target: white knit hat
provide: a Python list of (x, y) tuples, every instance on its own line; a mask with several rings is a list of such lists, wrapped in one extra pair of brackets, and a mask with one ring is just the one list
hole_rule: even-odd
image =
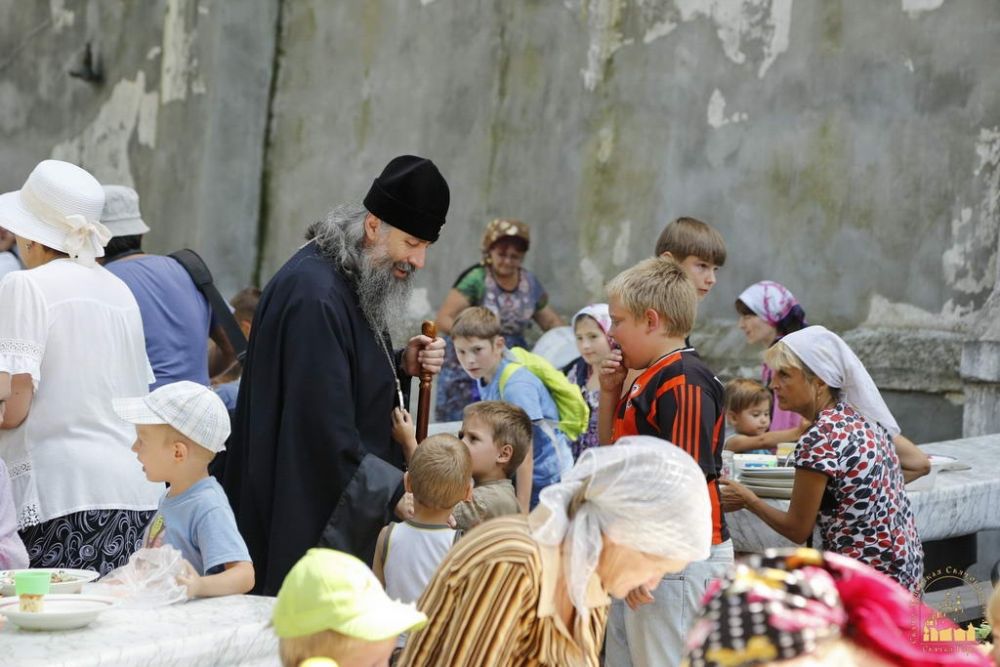
[(119, 185), (104, 185), (106, 199), (100, 222), (105, 225), (114, 237), (146, 234), (150, 229), (141, 218), (138, 193), (130, 187)]
[(231, 431), (229, 414), (222, 400), (208, 387), (189, 381), (181, 381), (162, 386), (143, 397), (113, 399), (113, 407), (118, 416), (125, 421), (135, 424), (164, 424), (169, 425), (199, 445), (215, 453), (225, 450), (225, 442)]
[(0, 225), (16, 235), (69, 255), (82, 264), (93, 265), (96, 257), (104, 256), (104, 247), (111, 238), (110, 232), (99, 222), (105, 201), (104, 190), (95, 178), (84, 170), (70, 163), (54, 160), (44, 160), (34, 168), (21, 190), (0, 195)]

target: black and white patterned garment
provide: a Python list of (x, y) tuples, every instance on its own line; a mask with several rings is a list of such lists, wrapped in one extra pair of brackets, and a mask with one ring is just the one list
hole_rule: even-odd
[(142, 511), (114, 509), (99, 509), (74, 513), (32, 526), (20, 531), (20, 535), (27, 549), (31, 568), (87, 569), (100, 572), (102, 576), (127, 562), (132, 553), (141, 548), (145, 528), (154, 515), (156, 510)]

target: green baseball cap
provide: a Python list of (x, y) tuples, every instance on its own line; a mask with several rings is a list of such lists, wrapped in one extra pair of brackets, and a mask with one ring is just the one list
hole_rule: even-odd
[(328, 549), (312, 548), (294, 565), (283, 582), (273, 611), (272, 622), (276, 635), (281, 638), (293, 638), (329, 630), (367, 641), (380, 641), (426, 625), (427, 617), (414, 606), (390, 599), (373, 573), (362, 561), (348, 554)]

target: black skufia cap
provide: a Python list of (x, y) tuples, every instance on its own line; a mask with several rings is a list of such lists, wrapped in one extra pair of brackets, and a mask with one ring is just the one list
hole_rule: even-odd
[(392, 159), (373, 183), (363, 202), (366, 209), (381, 220), (418, 238), (432, 242), (437, 241), (441, 228), (444, 224), (450, 201), (450, 191), (447, 182), (431, 160), (417, 156), (405, 155)]

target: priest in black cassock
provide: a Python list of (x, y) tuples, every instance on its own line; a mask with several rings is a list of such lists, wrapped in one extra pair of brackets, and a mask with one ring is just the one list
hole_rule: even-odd
[(288, 570), (310, 547), (323, 546), (345, 551), (370, 563), (379, 529), (402, 510), (402, 450), (391, 438), (391, 412), (403, 399), (401, 390), (422, 368), (437, 373), (444, 359), (444, 340), (415, 336), (404, 349), (393, 351), (387, 324), (405, 313), (414, 271), (423, 267), (428, 246), (437, 240), (449, 206), (450, 195), (447, 183), (432, 161), (409, 155), (393, 159), (374, 181), (361, 207), (340, 206), (309, 230), (312, 238), (282, 267), (264, 289), (254, 318), (224, 473), (224, 485), (258, 576), (254, 592), (275, 596)]

